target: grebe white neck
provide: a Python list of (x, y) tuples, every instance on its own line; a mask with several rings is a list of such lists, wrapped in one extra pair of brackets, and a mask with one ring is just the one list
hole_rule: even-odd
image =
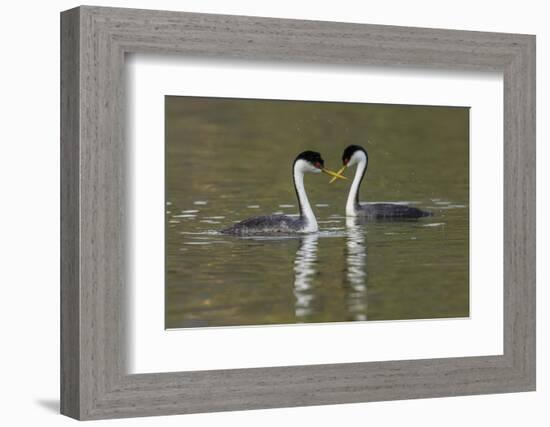
[(293, 173), (294, 183), (300, 209), (300, 214), (305, 223), (304, 232), (314, 232), (318, 231), (318, 225), (306, 193), (304, 185), (304, 173), (308, 172), (317, 173), (322, 172), (317, 168), (316, 168), (308, 162), (302, 159), (295, 161)]
[(366, 170), (367, 166), (367, 158), (364, 152), (359, 150), (353, 154), (348, 163), (348, 167), (352, 166), (357, 164), (356, 172), (349, 192), (346, 204), (346, 216), (357, 216), (357, 209), (359, 206), (359, 193), (360, 185)]

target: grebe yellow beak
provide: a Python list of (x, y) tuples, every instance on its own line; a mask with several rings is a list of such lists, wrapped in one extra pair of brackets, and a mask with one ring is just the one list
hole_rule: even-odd
[(335, 173), (334, 172), (333, 177), (329, 183), (333, 183), (337, 178), (343, 179), (347, 179), (346, 177), (341, 174), (346, 170), (347, 166), (348, 165), (344, 165), (342, 168)]
[(342, 169), (338, 172), (336, 172), (329, 170), (325, 168), (321, 168), (321, 171), (326, 174), (333, 177), (331, 181), (329, 182), (332, 182), (337, 179), (340, 179), (347, 180), (347, 177), (341, 175)]

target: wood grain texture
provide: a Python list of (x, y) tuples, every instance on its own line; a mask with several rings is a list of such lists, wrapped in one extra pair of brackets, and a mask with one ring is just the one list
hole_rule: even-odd
[[(78, 419), (94, 419), (266, 408), (535, 390), (535, 37), (526, 35), (459, 31), (140, 10), (82, 7), (62, 13), (62, 307), (62, 413)], [(501, 71), (504, 76), (504, 354), (495, 356), (168, 373), (128, 375), (126, 368), (126, 293), (130, 276), (126, 254), (129, 236), (125, 219), (127, 201), (125, 119), (124, 56), (129, 53), (172, 54), (193, 57), (291, 62), (295, 66), (308, 63), (350, 67), (369, 65), (467, 70)]]
[(61, 21), (61, 109), (60, 113), (61, 121), (60, 137), (61, 136), (60, 162), (62, 166), (61, 181), (61, 243), (61, 336), (60, 343), (61, 365), (60, 369), (61, 403), (61, 412), (73, 417), (78, 417), (80, 413), (80, 348), (79, 341), (80, 337), (79, 324), (80, 315), (79, 260), (79, 155), (79, 108), (80, 82), (78, 77), (80, 68), (79, 57), (79, 10), (71, 10), (64, 14)]

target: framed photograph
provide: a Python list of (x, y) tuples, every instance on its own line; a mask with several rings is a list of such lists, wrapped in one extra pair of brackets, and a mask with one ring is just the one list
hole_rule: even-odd
[(61, 250), (61, 412), (82, 420), (527, 391), (535, 390), (535, 36), (477, 32), (82, 6), (61, 13)]

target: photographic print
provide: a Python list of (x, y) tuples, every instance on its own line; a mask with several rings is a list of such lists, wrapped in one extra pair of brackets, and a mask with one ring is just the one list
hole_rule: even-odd
[(456, 318), (469, 317), (469, 107), (400, 105), (336, 102), (165, 96), (165, 325), (166, 329), (338, 322)]

